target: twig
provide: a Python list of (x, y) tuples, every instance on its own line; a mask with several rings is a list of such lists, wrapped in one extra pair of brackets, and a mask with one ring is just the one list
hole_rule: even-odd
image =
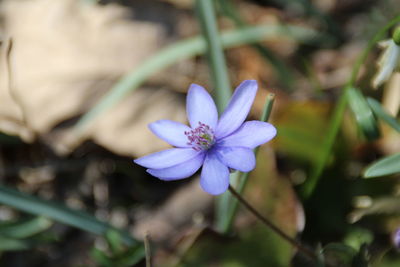
[(262, 215), (256, 210), (244, 199), (242, 197), (232, 186), (229, 186), (229, 190), (232, 194), (232, 195), (236, 197), (238, 201), (242, 203), (248, 210), (268, 227), (299, 250), (301, 252), (308, 257), (313, 260), (317, 260), (318, 259), (316, 254), (311, 250), (305, 247), (297, 241), (292, 238), (286, 234), (276, 226), (269, 220)]
[(145, 256), (146, 258), (146, 267), (152, 267), (151, 258), (150, 241), (149, 234), (147, 231), (144, 237)]

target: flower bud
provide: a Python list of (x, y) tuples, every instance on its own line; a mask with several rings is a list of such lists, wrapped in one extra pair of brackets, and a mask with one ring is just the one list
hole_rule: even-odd
[(400, 26), (396, 27), (393, 33), (392, 38), (395, 43), (395, 44), (400, 46)]
[[(377, 63), (378, 67), (378, 70), (372, 82), (373, 87), (376, 88), (388, 80), (394, 71), (396, 71), (399, 65), (400, 61), (400, 45), (396, 44), (393, 39), (389, 39), (380, 43), (381, 46), (384, 50), (381, 55)], [(400, 31), (396, 29), (397, 33), (392, 36), (400, 36)]]
[(397, 228), (395, 232), (393, 233), (392, 237), (392, 241), (394, 245), (396, 248), (397, 249), (399, 250), (400, 248), (400, 228)]

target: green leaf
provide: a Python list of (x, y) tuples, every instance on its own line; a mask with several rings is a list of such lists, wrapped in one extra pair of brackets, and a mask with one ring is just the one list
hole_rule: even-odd
[(44, 217), (40, 216), (41, 217), (35, 217), (28, 220), (22, 221), (12, 222), (8, 222), (0, 224), (0, 235), (3, 235), (12, 238), (20, 239), (29, 237), (39, 233), (48, 229), (52, 224), (50, 220)]
[(0, 203), (34, 215), (42, 215), (64, 224), (69, 225), (94, 234), (100, 235), (104, 235), (108, 230), (113, 229), (121, 233), (124, 243), (131, 246), (138, 245), (141, 244), (134, 239), (125, 231), (119, 230), (104, 222), (100, 221), (94, 217), (84, 212), (72, 209), (64, 205), (41, 199), (37, 197), (11, 189), (7, 187), (0, 185)]
[(0, 251), (10, 251), (25, 250), (30, 248), (30, 246), (29, 242), (12, 238), (7, 237), (0, 235)]
[(364, 244), (371, 244), (374, 238), (373, 234), (370, 230), (358, 227), (352, 227), (351, 229), (346, 235), (343, 240), (343, 243), (351, 247), (357, 251), (359, 251)]
[(136, 247), (126, 248), (125, 247), (124, 251), (120, 251), (117, 253), (110, 251), (108, 253), (99, 249), (95, 247), (92, 248), (90, 253), (92, 258), (96, 261), (99, 266), (104, 266), (115, 267), (113, 266), (124, 267), (133, 266), (143, 259), (144, 253), (145, 255), (144, 246)]
[(347, 91), (349, 105), (355, 117), (359, 127), (364, 134), (369, 140), (373, 140), (379, 137), (380, 133), (378, 127), (377, 122), (370, 107), (364, 97), (359, 90), (352, 87), (350, 87)]
[(90, 254), (94, 261), (95, 260), (99, 266), (113, 266), (113, 261), (110, 257), (106, 255), (106, 253), (94, 247), (94, 248), (91, 249)]
[(365, 178), (371, 178), (389, 175), (400, 173), (400, 153), (385, 157), (375, 162), (371, 165), (365, 169), (363, 176)]
[(117, 259), (116, 263), (119, 263), (116, 265), (113, 266), (124, 266), (128, 267), (129, 266), (133, 266), (143, 259), (143, 255), (145, 255), (145, 250), (144, 246), (139, 246), (141, 247), (133, 247), (129, 249), (121, 256)]
[(123, 251), (122, 240), (121, 234), (118, 232), (112, 229), (107, 231), (105, 237), (112, 253), (118, 253), (122, 251)]
[(381, 119), (398, 132), (400, 133), (400, 123), (393, 117), (386, 112), (383, 108), (379, 102), (372, 98), (367, 98), (368, 103), (375, 115)]
[(336, 267), (337, 266), (348, 266), (348, 267), (352, 266), (353, 259), (354, 259), (357, 254), (357, 251), (353, 248), (349, 246), (339, 243), (331, 243), (329, 244), (328, 244), (324, 247), (322, 252), (324, 256), (326, 262), (334, 262)]

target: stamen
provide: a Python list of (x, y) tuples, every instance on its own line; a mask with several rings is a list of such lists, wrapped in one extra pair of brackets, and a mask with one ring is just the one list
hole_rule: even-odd
[(215, 142), (214, 133), (210, 126), (207, 125), (203, 123), (199, 122), (199, 126), (194, 129), (190, 131), (186, 131), (183, 133), (187, 136), (188, 140), (187, 144), (191, 146), (192, 146), (193, 149), (197, 151), (206, 150), (212, 147), (212, 146)]

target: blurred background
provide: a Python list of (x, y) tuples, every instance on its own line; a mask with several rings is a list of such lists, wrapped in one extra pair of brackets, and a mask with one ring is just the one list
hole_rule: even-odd
[[(0, 118), (0, 266), (145, 266), (141, 240), (149, 233), (154, 266), (315, 266), (297, 254), (292, 247), (260, 223), (244, 209), (240, 209), (229, 234), (223, 235), (214, 230), (214, 198), (200, 190), (197, 175), (189, 179), (167, 183), (150, 176), (132, 159), (169, 147), (148, 130), (147, 124), (159, 119), (169, 119), (186, 123), (185, 96), (190, 83), (199, 83), (211, 91), (213, 87), (204, 50), (194, 47), (202, 34), (193, 0), (146, 0), (116, 1), (74, 0), (2, 0), (0, 4), (1, 29)], [(383, 156), (400, 152), (399, 134), (385, 125), (378, 125), (380, 134), (364, 135), (351, 111), (345, 112), (339, 133), (317, 184), (308, 197), (300, 192), (326, 151), (325, 142), (334, 108), (358, 58), (373, 35), (399, 13), (400, 2), (392, 0), (215, 0), (220, 33), (258, 27), (271, 31), (253, 41), (244, 36), (242, 42), (226, 44), (225, 54), (233, 88), (246, 78), (258, 80), (259, 91), (250, 115), (253, 120), (259, 118), (267, 95), (273, 92), (276, 96), (270, 121), (278, 128), (278, 136), (259, 150), (257, 168), (251, 174), (243, 196), (287, 233), (313, 248), (325, 248), (325, 256), (336, 266), (400, 266), (400, 258), (392, 243), (392, 233), (400, 226), (399, 175), (375, 179), (361, 179), (363, 168)], [(400, 104), (400, 74), (394, 74), (389, 82), (376, 91), (372, 89), (371, 80), (377, 71), (376, 63), (381, 50), (375, 46), (359, 74), (358, 84), (363, 93), (378, 101), (396, 118)], [(126, 232), (108, 230), (109, 224)]]

